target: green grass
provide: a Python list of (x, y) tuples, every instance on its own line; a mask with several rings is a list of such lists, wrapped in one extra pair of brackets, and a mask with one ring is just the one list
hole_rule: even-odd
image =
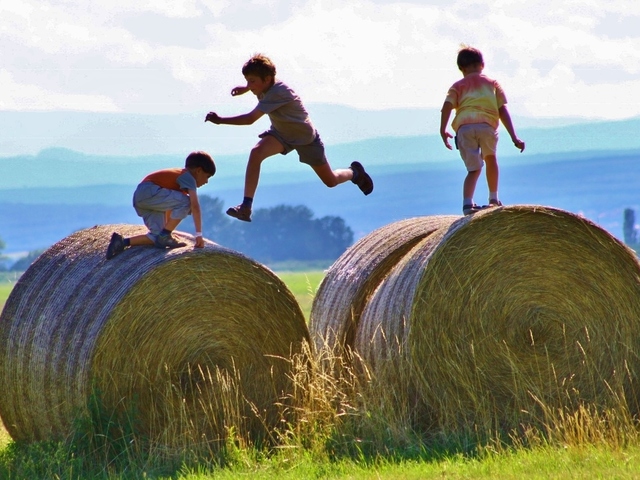
[(279, 278), (286, 284), (297, 300), (308, 322), (314, 296), (325, 274), (324, 270), (313, 270), (304, 272), (292, 271), (275, 272)]
[(6, 272), (0, 272), (0, 311), (1, 311), (15, 283), (19, 277), (19, 274)]

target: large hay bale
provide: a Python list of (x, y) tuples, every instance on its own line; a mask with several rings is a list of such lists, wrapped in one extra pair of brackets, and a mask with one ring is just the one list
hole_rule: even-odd
[(399, 260), (417, 243), (442, 227), (447, 226), (460, 217), (456, 216), (432, 216), (406, 219), (377, 229), (359, 240), (334, 262), (328, 270), (315, 295), (310, 316), (311, 331), (315, 333), (314, 340), (318, 351), (329, 345), (333, 348), (349, 350), (353, 345), (361, 314), (370, 296)]
[(210, 439), (223, 434), (222, 409), (236, 409), (239, 417), (265, 416), (250, 425), (275, 422), (275, 403), (289, 391), (289, 355), (301, 351), (303, 343), (309, 340), (305, 319), (293, 295), (275, 274), (251, 259), (208, 241), (204, 249), (193, 248), (193, 236), (176, 232), (176, 236), (190, 245), (185, 248), (164, 251), (142, 247), (131, 248), (108, 262), (104, 254), (113, 230), (128, 236), (144, 233), (142, 226), (110, 225), (81, 230), (47, 249), (17, 282), (0, 317), (0, 374), (3, 392), (0, 396), (0, 415), (13, 439), (30, 441), (63, 438), (71, 433), (78, 418), (87, 415), (89, 398), (98, 394), (101, 410), (130, 415), (137, 431), (172, 443), (189, 429)]
[(420, 427), (453, 430), (461, 428), (478, 432), (515, 428), (526, 423), (544, 423), (556, 409), (573, 409), (584, 403), (604, 408), (625, 405), (637, 413), (640, 336), (640, 268), (633, 252), (597, 225), (579, 216), (553, 208), (534, 206), (512, 206), (486, 210), (443, 227), (413, 246), (380, 283), (362, 311), (354, 347), (386, 389), (407, 391), (415, 409), (421, 407), (414, 419)]

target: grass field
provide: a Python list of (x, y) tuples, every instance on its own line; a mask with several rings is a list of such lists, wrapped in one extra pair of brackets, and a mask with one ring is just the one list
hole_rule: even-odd
[(0, 276), (0, 311), (1, 311), (17, 279), (17, 275), (7, 273)]
[(320, 270), (315, 270), (304, 272), (276, 272), (279, 277), (283, 280), (296, 298), (307, 320), (309, 320), (309, 317), (314, 296), (324, 276), (324, 271)]
[[(13, 442), (4, 428), (0, 426), (0, 479), (76, 479), (93, 478), (115, 480), (139, 479), (206, 480), (239, 478), (291, 480), (300, 478), (369, 480), (378, 479), (540, 479), (586, 479), (597, 478), (640, 479), (640, 431), (636, 420), (611, 422), (612, 417), (600, 418), (587, 412), (578, 422), (549, 426), (555, 430), (530, 433), (525, 441), (512, 441), (505, 437), (482, 440), (443, 435), (438, 438), (425, 439), (411, 432), (391, 432), (391, 425), (372, 422), (380, 430), (359, 436), (344, 426), (352, 422), (356, 433), (361, 424), (372, 424), (371, 411), (357, 412), (351, 420), (341, 412), (333, 412), (334, 391), (316, 393), (320, 397), (302, 414), (307, 425), (299, 432), (294, 425), (284, 444), (268, 451), (237, 442), (228, 443), (222, 455), (202, 458), (197, 462), (168, 463), (162, 460), (164, 454), (151, 449), (138, 458), (139, 452), (127, 449), (117, 454), (75, 444), (46, 442), (32, 445), (21, 445)], [(277, 272), (278, 276), (284, 281), (298, 300), (308, 320), (314, 295), (324, 275), (322, 269), (303, 272)], [(12, 288), (14, 279), (0, 279), (0, 306), (4, 303)], [(381, 440), (383, 446), (371, 449), (366, 446)], [(324, 405), (320, 400), (324, 394), (328, 400)]]

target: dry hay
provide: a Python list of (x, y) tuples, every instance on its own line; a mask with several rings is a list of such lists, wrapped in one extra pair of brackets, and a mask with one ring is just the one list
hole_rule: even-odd
[(0, 317), (0, 373), (3, 391), (0, 397), (0, 415), (13, 439), (30, 441), (63, 438), (71, 433), (77, 418), (87, 414), (89, 398), (98, 394), (103, 411), (133, 416), (136, 431), (175, 444), (186, 431), (213, 438), (222, 435), (230, 409), (240, 418), (263, 417), (247, 423), (249, 429), (276, 421), (275, 403), (291, 388), (288, 377), (290, 353), (300, 352), (309, 336), (304, 317), (293, 295), (276, 275), (258, 263), (238, 253), (208, 242), (203, 249), (193, 248), (193, 236), (176, 232), (176, 236), (189, 244), (186, 248), (162, 251), (151, 247), (133, 247), (110, 261), (105, 260), (105, 252), (112, 230), (130, 236), (145, 233), (141, 227), (126, 225), (106, 225), (80, 231), (60, 241), (42, 254), (17, 282)]
[(361, 313), (367, 302), (369, 297), (399, 260), (417, 243), (442, 227), (450, 225), (458, 216), (432, 216), (406, 219), (377, 229), (361, 239), (348, 249), (328, 270), (315, 295), (310, 316), (310, 328), (318, 351), (328, 345), (337, 351), (348, 350), (352, 348)]
[(544, 424), (556, 409), (574, 410), (585, 404), (601, 407), (628, 406), (632, 413), (637, 412), (640, 336), (640, 268), (634, 253), (597, 225), (579, 216), (557, 209), (525, 205), (489, 209), (447, 225), (414, 245), (380, 283), (362, 311), (354, 348), (375, 374), (379, 395), (393, 392), (396, 398), (410, 405), (417, 427), (449, 431), (463, 429), (478, 432), (503, 431), (529, 424)]

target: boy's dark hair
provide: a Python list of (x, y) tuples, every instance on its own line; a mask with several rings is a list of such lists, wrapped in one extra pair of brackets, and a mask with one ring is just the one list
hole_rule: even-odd
[(185, 161), (185, 168), (191, 169), (200, 167), (204, 172), (208, 173), (213, 176), (216, 171), (216, 167), (213, 159), (207, 152), (201, 151), (194, 151), (188, 155)]
[(275, 78), (276, 72), (275, 64), (266, 56), (262, 54), (255, 54), (242, 66), (242, 73), (244, 76), (249, 75), (253, 75), (257, 76), (263, 80), (268, 76)]
[(472, 47), (464, 46), (459, 50), (457, 58), (457, 64), (459, 69), (463, 69), (476, 64), (484, 64), (482, 53), (477, 49)]

